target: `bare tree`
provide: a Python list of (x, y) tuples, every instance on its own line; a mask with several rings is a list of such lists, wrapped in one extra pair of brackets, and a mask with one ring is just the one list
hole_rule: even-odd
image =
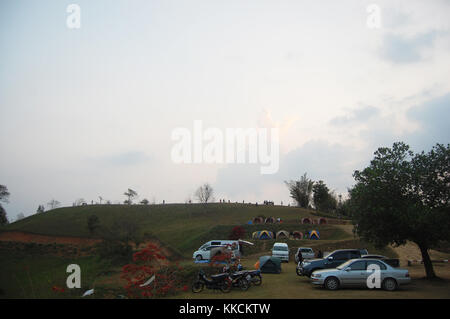
[(102, 196), (99, 196), (99, 202), (101, 205), (103, 200)]
[(51, 201), (47, 203), (47, 204), (51, 210), (56, 208), (60, 206), (60, 202), (56, 200), (52, 199)]
[(213, 189), (209, 183), (205, 183), (205, 184), (201, 186), (196, 190), (195, 195), (195, 196), (200, 203), (207, 203), (213, 199)]

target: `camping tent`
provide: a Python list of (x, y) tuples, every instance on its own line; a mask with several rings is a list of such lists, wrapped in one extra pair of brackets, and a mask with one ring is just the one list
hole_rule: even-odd
[(303, 218), (301, 222), (303, 224), (312, 224), (312, 223), (311, 219), (306, 217), (307, 218)]
[(284, 230), (281, 230), (276, 233), (276, 239), (288, 239), (289, 237), (289, 232), (288, 232)]
[(293, 238), (296, 239), (303, 239), (303, 233), (299, 231), (294, 231), (293, 234)]
[(320, 239), (320, 235), (318, 231), (316, 230), (311, 230), (309, 233), (309, 237), (310, 239), (314, 239), (316, 240)]
[(258, 231), (253, 233), (252, 236), (253, 239), (258, 239), (262, 240), (269, 239), (273, 239), (274, 237), (274, 233), (270, 231), (264, 230), (260, 231)]
[(281, 273), (281, 260), (278, 258), (270, 256), (263, 256), (259, 258), (259, 270), (263, 273), (275, 273), (277, 274)]
[(322, 217), (317, 219), (317, 224), (327, 224), (327, 220), (324, 218)]
[(261, 230), (263, 231), (260, 231), (258, 235), (258, 239), (262, 240), (269, 239), (273, 239), (274, 237), (274, 236), (273, 232), (265, 230)]
[(255, 217), (253, 220), (253, 224), (260, 224), (264, 223), (264, 218), (260, 217)]
[(268, 223), (275, 223), (275, 218), (273, 217), (268, 217), (265, 221), (266, 225)]

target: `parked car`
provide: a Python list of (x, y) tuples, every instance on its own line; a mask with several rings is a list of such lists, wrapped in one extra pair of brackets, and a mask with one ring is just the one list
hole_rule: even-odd
[(305, 259), (313, 259), (315, 256), (315, 254), (312, 248), (306, 247), (299, 247), (296, 252), (295, 255), (295, 262), (297, 263), (299, 262), (298, 258), (298, 254), (300, 250), (301, 251), (302, 257)]
[(225, 247), (223, 246), (207, 246), (205, 247), (201, 248), (193, 253), (193, 259), (195, 259), (197, 261), (205, 260), (209, 260), (210, 258), (211, 249), (219, 247)]
[(361, 258), (361, 254), (359, 249), (345, 249), (341, 250), (336, 250), (327, 255), (321, 259), (315, 259), (303, 261), (303, 262), (298, 264), (296, 272), (299, 276), (304, 275), (310, 277), (313, 272), (317, 270), (335, 268), (341, 264), (351, 259)]
[(378, 259), (361, 258), (359, 259), (353, 259), (348, 261), (333, 269), (318, 270), (313, 272), (311, 276), (311, 283), (322, 286), (330, 290), (336, 290), (342, 287), (348, 286), (359, 287), (365, 287), (369, 288), (367, 281), (370, 275), (373, 274), (373, 270), (367, 270), (369, 266), (374, 264), (378, 266), (380, 270), (380, 288), (390, 291), (396, 290), (401, 285), (407, 284), (411, 282), (411, 279), (408, 270), (395, 268), (392, 267), (383, 261)]
[(285, 243), (275, 243), (272, 249), (272, 257), (276, 257), (280, 259), (281, 261), (285, 261), (288, 262), (289, 260), (289, 249), (287, 244)]
[(361, 256), (361, 258), (378, 259), (383, 261), (391, 266), (396, 268), (400, 266), (400, 262), (399, 259), (393, 258), (389, 258), (385, 256), (379, 255), (363, 255), (365, 256)]

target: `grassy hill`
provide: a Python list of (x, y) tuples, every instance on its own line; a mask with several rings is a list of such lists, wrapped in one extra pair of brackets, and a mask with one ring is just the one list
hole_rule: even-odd
[[(204, 204), (133, 205), (98, 205), (60, 208), (40, 214), (34, 215), (6, 226), (4, 230), (13, 230), (46, 235), (59, 236), (90, 237), (87, 225), (88, 216), (97, 215), (103, 227), (111, 227), (115, 221), (127, 220), (135, 223), (139, 227), (138, 232), (142, 234), (147, 233), (152, 235), (176, 249), (183, 251), (198, 248), (202, 242), (213, 239), (228, 238), (232, 228), (237, 225), (244, 225), (249, 239), (253, 231), (265, 229), (276, 231), (280, 229), (304, 231), (308, 229), (315, 228), (330, 233), (326, 236), (330, 239), (337, 239), (344, 235), (329, 225), (301, 225), (300, 220), (305, 217), (318, 218), (311, 211), (294, 207), (278, 206), (258, 206), (246, 204)], [(266, 216), (281, 217), (285, 223), (281, 225), (247, 225), (247, 222), (257, 216)]]

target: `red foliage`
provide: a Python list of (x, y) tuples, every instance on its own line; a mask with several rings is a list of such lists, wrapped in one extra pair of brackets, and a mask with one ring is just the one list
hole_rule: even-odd
[[(163, 296), (169, 293), (185, 289), (180, 286), (179, 280), (176, 275), (176, 271), (183, 270), (177, 264), (172, 268), (159, 248), (155, 245), (150, 243), (143, 249), (133, 254), (133, 263), (123, 266), (121, 278), (125, 279), (127, 283), (124, 288), (126, 289), (129, 297), (134, 298), (151, 298)], [(154, 277), (153, 281), (147, 285), (145, 282)]]
[(229, 238), (229, 239), (236, 240), (243, 238), (245, 234), (245, 229), (241, 226), (235, 226), (232, 230), (230, 235)]

